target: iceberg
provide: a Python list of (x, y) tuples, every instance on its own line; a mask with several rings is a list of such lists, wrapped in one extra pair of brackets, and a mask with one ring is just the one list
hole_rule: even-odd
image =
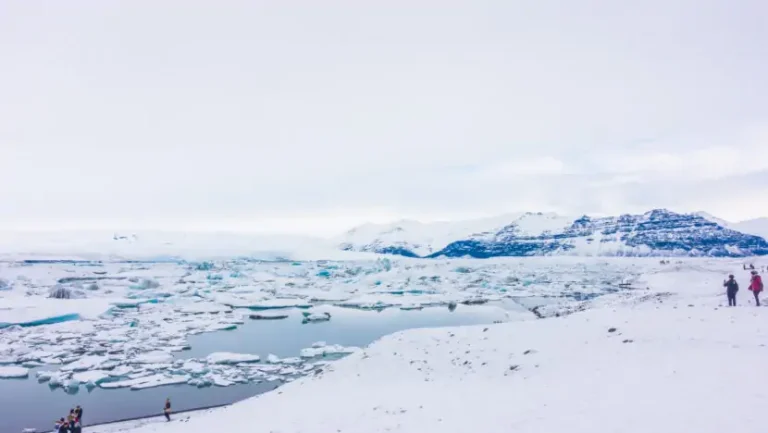
[(138, 355), (134, 358), (129, 361), (141, 364), (162, 364), (169, 363), (173, 361), (173, 354), (159, 350), (150, 352), (142, 353)]
[(195, 303), (191, 303), (180, 305), (176, 310), (182, 313), (193, 314), (209, 314), (226, 313), (231, 311), (231, 308), (225, 305), (217, 304), (209, 302), (197, 302)]
[(313, 313), (303, 312), (303, 323), (319, 322), (328, 321), (331, 319), (331, 315), (327, 312), (317, 313)]
[(259, 302), (255, 302), (247, 308), (254, 310), (279, 309), (292, 308), (307, 308), (311, 307), (311, 304), (301, 299), (289, 298), (275, 298)]
[(109, 372), (101, 370), (94, 370), (90, 371), (77, 373), (73, 375), (72, 380), (85, 384), (89, 383), (98, 384), (106, 379), (111, 378)]
[(89, 355), (91, 356), (86, 356), (63, 366), (61, 369), (63, 371), (72, 371), (77, 372), (89, 370), (99, 365), (108, 360), (108, 358), (104, 356), (94, 355)]
[(289, 317), (287, 314), (266, 312), (264, 313), (252, 314), (248, 317), (253, 320), (278, 320), (285, 319)]
[(331, 345), (327, 346), (306, 348), (301, 350), (300, 355), (303, 358), (308, 358), (323, 357), (333, 355), (345, 355), (353, 353), (361, 349), (357, 347), (346, 347), (339, 345)]
[(233, 308), (258, 308), (261, 303), (268, 299), (264, 294), (258, 293), (246, 293), (247, 296), (237, 296), (221, 294), (217, 294), (213, 296), (213, 300), (218, 303)]
[(27, 368), (14, 366), (0, 366), (0, 379), (19, 378), (27, 378), (29, 374), (29, 370)]
[(207, 373), (209, 371), (208, 367), (204, 364), (195, 360), (188, 360), (179, 368), (183, 371), (193, 375), (199, 375)]
[(102, 388), (107, 389), (129, 388), (136, 390), (151, 388), (162, 386), (187, 383), (191, 378), (188, 376), (171, 376), (163, 374), (156, 374), (128, 380), (113, 382), (103, 382), (98, 385)]
[(206, 357), (206, 361), (210, 364), (227, 364), (248, 363), (257, 362), (261, 359), (258, 355), (234, 353), (226, 352), (217, 352), (211, 354)]
[(54, 373), (55, 372), (45, 371), (37, 371), (36, 376), (39, 382), (44, 382), (49, 381)]

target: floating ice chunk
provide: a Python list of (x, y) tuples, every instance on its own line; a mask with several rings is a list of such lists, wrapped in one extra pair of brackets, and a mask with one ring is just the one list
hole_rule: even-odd
[(290, 366), (286, 366), (280, 370), (279, 374), (284, 375), (294, 375), (300, 373), (298, 372), (300, 371), (295, 368)]
[(312, 302), (340, 302), (349, 299), (353, 296), (352, 294), (339, 291), (313, 290), (297, 290), (292, 292), (290, 292), (308, 299)]
[(140, 290), (142, 290), (158, 288), (160, 285), (157, 281), (150, 279), (142, 279), (137, 284), (130, 286), (131, 289)]
[(269, 373), (273, 373), (279, 371), (282, 367), (278, 365), (269, 365), (258, 364), (250, 366), (252, 369), (258, 371), (258, 372)]
[(261, 359), (258, 355), (246, 354), (233, 353), (227, 352), (217, 352), (209, 355), (206, 359), (209, 364), (231, 364), (244, 363), (257, 362)]
[(321, 348), (327, 346), (327, 343), (324, 341), (317, 341), (319, 342), (315, 342), (310, 346), (313, 348)]
[(200, 375), (208, 372), (208, 367), (204, 364), (200, 362), (193, 360), (187, 360), (180, 368), (184, 371), (189, 373), (193, 375)]
[(285, 319), (290, 317), (286, 314), (271, 312), (262, 312), (264, 313), (253, 314), (249, 315), (249, 318), (255, 320), (276, 320)]
[(209, 326), (205, 328), (206, 333), (207, 332), (224, 331), (228, 331), (237, 329), (237, 325), (233, 324), (225, 323), (216, 323), (216, 324), (209, 325)]
[(144, 382), (131, 386), (131, 390), (138, 390), (157, 387), (169, 385), (183, 384), (189, 381), (190, 377), (185, 375), (183, 376), (173, 376), (160, 375), (156, 376), (152, 376), (149, 378), (155, 378), (152, 380), (148, 380)]
[(130, 379), (137, 379), (147, 377), (153, 375), (154, 373), (150, 371), (141, 370), (126, 376)]
[(154, 299), (118, 299), (120, 300), (115, 300), (111, 302), (112, 305), (119, 308), (134, 308), (147, 303), (153, 303), (158, 301)]
[(25, 378), (29, 376), (29, 371), (27, 368), (14, 366), (0, 366), (0, 379), (17, 378)]
[(332, 345), (316, 348), (307, 348), (301, 350), (300, 355), (303, 358), (311, 358), (323, 356), (336, 355), (343, 355), (353, 353), (361, 349), (354, 347), (346, 347), (339, 345)]
[(60, 299), (71, 299), (74, 297), (71, 289), (61, 285), (57, 285), (51, 289), (49, 293), (49, 298)]
[(36, 376), (39, 382), (44, 382), (49, 381), (54, 373), (55, 372), (45, 371), (36, 371)]
[(177, 308), (177, 310), (182, 313), (195, 314), (204, 314), (208, 313), (213, 314), (217, 313), (230, 312), (231, 308), (225, 305), (217, 304), (209, 302), (198, 302), (194, 303), (184, 304)]
[(296, 357), (293, 357), (289, 358), (285, 358), (281, 360), (281, 363), (284, 364), (290, 365), (299, 364), (303, 362), (302, 358)]
[(152, 363), (150, 364), (142, 364), (142, 367), (146, 370), (154, 372), (157, 371), (162, 372), (170, 369), (174, 366), (170, 363)]
[(267, 357), (266, 362), (267, 362), (271, 364), (275, 364), (280, 363), (280, 358), (273, 354), (269, 354)]
[(90, 355), (65, 365), (60, 369), (63, 371), (76, 371), (74, 372), (85, 371), (91, 369), (97, 366), (106, 361), (108, 358), (104, 356), (94, 355)]
[(327, 312), (317, 313), (312, 313), (304, 312), (303, 323), (314, 322), (318, 322), (329, 321), (331, 318), (331, 314)]
[(213, 300), (218, 303), (224, 305), (234, 308), (246, 308), (257, 307), (267, 299), (266, 295), (259, 293), (248, 293), (241, 296), (234, 296), (226, 294), (217, 294), (213, 296)]
[(50, 378), (48, 382), (51, 387), (63, 386), (66, 381), (68, 381), (72, 374), (70, 373), (60, 371), (54, 373), (50, 375)]
[(131, 361), (135, 363), (146, 364), (164, 364), (169, 363), (173, 361), (173, 356), (171, 353), (163, 351), (153, 351), (140, 354), (131, 360)]
[(190, 376), (170, 376), (163, 374), (152, 375), (123, 381), (111, 382), (103, 382), (99, 384), (100, 387), (106, 389), (129, 388), (137, 390), (162, 386), (167, 385), (179, 384), (186, 383), (190, 380)]
[(0, 366), (3, 365), (8, 365), (15, 364), (18, 362), (18, 358), (13, 356), (3, 356), (1, 357), (0, 358)]
[(216, 374), (212, 374), (214, 375), (211, 375), (211, 379), (212, 383), (216, 386), (225, 387), (230, 386), (235, 384), (236, 383), (227, 379), (222, 376)]
[(109, 378), (110, 376), (109, 372), (101, 370), (94, 370), (90, 371), (77, 373), (73, 375), (72, 379), (81, 383), (91, 383), (97, 384)]
[(270, 299), (255, 303), (248, 308), (255, 310), (272, 309), (297, 308), (307, 308), (311, 307), (311, 304), (305, 301), (300, 299), (288, 298), (277, 298), (273, 299)]
[(135, 371), (134, 369), (128, 366), (119, 366), (108, 372), (108, 374), (112, 377), (118, 377), (127, 376), (131, 374)]
[(80, 382), (74, 379), (68, 379), (63, 382), (61, 386), (67, 390), (75, 390), (79, 388), (80, 384)]

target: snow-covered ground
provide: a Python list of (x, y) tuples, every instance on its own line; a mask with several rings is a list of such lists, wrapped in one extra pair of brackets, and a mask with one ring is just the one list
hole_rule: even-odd
[(723, 276), (734, 272), (742, 282), (745, 278), (740, 262), (720, 260), (686, 260), (680, 263), (646, 267), (633, 284), (641, 290), (620, 291), (585, 303), (556, 308), (559, 316), (483, 326), (413, 330), (393, 334), (342, 360), (323, 367), (321, 371), (266, 394), (180, 422), (149, 424), (133, 429), (132, 433), (190, 433), (215, 431), (280, 433), (397, 432), (491, 432), (621, 432), (625, 433), (674, 432), (719, 433), (732, 430), (749, 433), (765, 432), (765, 420), (760, 408), (768, 403), (768, 382), (762, 378), (761, 369), (768, 356), (767, 310), (755, 307), (746, 288), (741, 290), (738, 308), (723, 307)]

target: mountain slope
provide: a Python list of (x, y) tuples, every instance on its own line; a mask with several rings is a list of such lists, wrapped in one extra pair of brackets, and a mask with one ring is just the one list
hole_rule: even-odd
[[(439, 240), (431, 234), (435, 229), (429, 225), (419, 223), (384, 226), (366, 226), (364, 230), (352, 229), (339, 247), (345, 250), (395, 254), (413, 257), (465, 257), (484, 258), (508, 256), (574, 255), (597, 256), (695, 256), (736, 257), (768, 254), (768, 243), (763, 238), (730, 229), (697, 214), (680, 214), (665, 210), (657, 209), (641, 215), (593, 218), (586, 216), (574, 219), (553, 214), (527, 213), (509, 217), (506, 224), (498, 225), (499, 219), (493, 220), (498, 226), (486, 223), (485, 230), (479, 230), (480, 224), (475, 223), (476, 232), (458, 230), (462, 225), (458, 223), (443, 231)], [(452, 241), (445, 242), (452, 236)]]
[(485, 233), (495, 233), (523, 214), (508, 214), (499, 217), (455, 222), (446, 222), (426, 223), (410, 220), (403, 220), (389, 224), (368, 224), (357, 227), (349, 231), (336, 240), (341, 244), (341, 249), (355, 251), (402, 255), (412, 257), (427, 256), (440, 250), (455, 240)]

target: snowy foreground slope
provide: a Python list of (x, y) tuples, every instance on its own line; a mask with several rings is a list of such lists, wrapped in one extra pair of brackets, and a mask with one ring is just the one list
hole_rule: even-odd
[(590, 310), (560, 317), (484, 326), (405, 331), (381, 339), (364, 350), (326, 367), (324, 372), (289, 383), (278, 390), (228, 407), (191, 417), (188, 421), (146, 425), (129, 431), (136, 433), (261, 432), (279, 433), (468, 432), (501, 433), (513, 432), (626, 433), (671, 432), (721, 433), (725, 431), (765, 432), (765, 418), (760, 409), (768, 403), (768, 382), (760, 372), (768, 356), (767, 310), (748, 303), (749, 293), (740, 292), (740, 308), (723, 307), (721, 286), (724, 274), (741, 270), (739, 261), (691, 260), (653, 269), (636, 286), (649, 288), (606, 295), (592, 302)]

